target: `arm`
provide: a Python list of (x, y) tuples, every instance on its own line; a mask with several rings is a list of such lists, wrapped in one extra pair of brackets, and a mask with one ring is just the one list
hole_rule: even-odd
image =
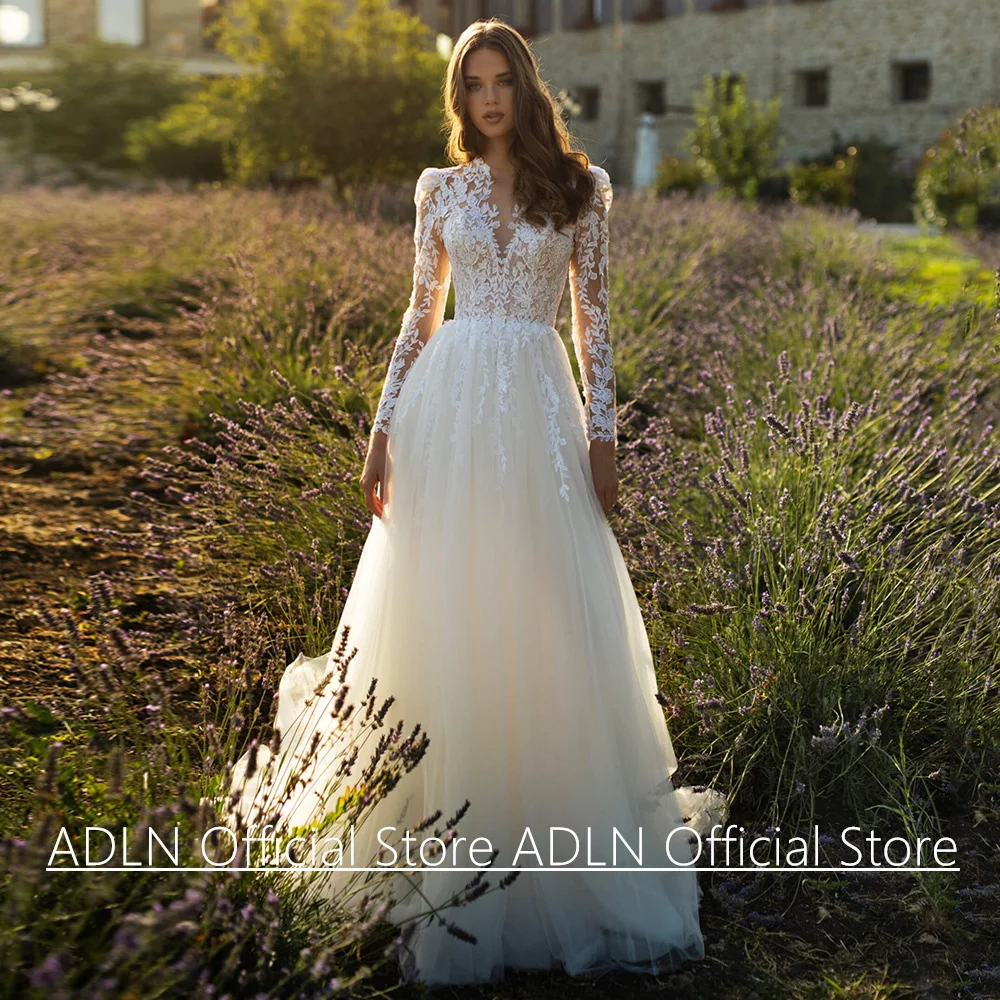
[(616, 388), (609, 328), (608, 251), (609, 234), (608, 215), (613, 195), (610, 179), (604, 169), (595, 165), (591, 167), (596, 184), (591, 205), (582, 209), (574, 239), (574, 248), (570, 263), (570, 276), (572, 301), (572, 339), (584, 387), (588, 441), (607, 441), (617, 445), (616, 410)]
[(416, 185), (414, 199), (417, 210), (414, 235), (415, 253), (412, 290), (408, 307), (403, 317), (380, 398), (373, 429), (388, 434), (392, 414), (402, 385), (407, 373), (420, 351), (442, 322), (451, 274), (450, 262), (442, 239), (443, 205), (443, 181), (435, 168), (427, 168), (421, 173)]

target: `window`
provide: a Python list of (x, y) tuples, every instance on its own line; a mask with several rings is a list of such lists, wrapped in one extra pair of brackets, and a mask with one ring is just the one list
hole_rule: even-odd
[(686, 0), (621, 0), (621, 21), (636, 21), (640, 22), (657, 21), (667, 17), (683, 15), (686, 11)]
[(637, 85), (637, 111), (646, 112), (656, 115), (662, 115), (665, 111), (665, 89), (663, 81), (639, 81)]
[(826, 69), (799, 71), (796, 75), (796, 102), (799, 106), (808, 107), (827, 107), (830, 102), (829, 94), (830, 86), (830, 71)]
[(463, 28), (475, 20), (488, 18), (490, 15), (488, 0), (460, 0), (460, 6), (462, 25)]
[[(571, 30), (575, 29), (580, 30), (595, 28), (601, 24), (605, 5), (601, 0), (563, 0), (563, 17), (565, 26)], [(608, 7), (610, 11), (610, 3)]]
[(899, 102), (907, 103), (916, 102), (925, 102), (929, 100), (931, 88), (931, 71), (930, 64), (924, 60), (920, 62), (907, 62), (895, 64), (894, 73), (895, 99)]
[(145, 45), (146, 40), (145, 33), (144, 4), (143, 0), (98, 0), (98, 35), (107, 42), (119, 42), (135, 46)]
[(576, 88), (576, 98), (580, 106), (580, 119), (584, 121), (595, 121), (599, 119), (600, 89), (595, 86), (582, 86)]
[(622, 20), (654, 21), (662, 19), (665, 15), (664, 4), (663, 0), (622, 0)]
[(537, 0), (514, 0), (513, 7), (513, 26), (527, 36), (536, 33), (538, 26), (537, 10), (538, 6)]
[(0, 46), (33, 47), (44, 45), (44, 23), (43, 0), (0, 0)]
[[(725, 100), (731, 102), (733, 99), (735, 88), (738, 84), (743, 85), (745, 91), (746, 85), (742, 74), (733, 72), (727, 73), (727, 83), (725, 93)], [(723, 74), (715, 74), (713, 77), (717, 89), (722, 81)]]
[(436, 6), (437, 16), (437, 32), (445, 34), (451, 37), (456, 34), (456, 17), (455, 0), (439, 0)]
[(202, 49), (209, 51), (216, 51), (218, 47), (218, 40), (214, 26), (222, 19), (226, 4), (226, 0), (201, 0), (201, 21)]

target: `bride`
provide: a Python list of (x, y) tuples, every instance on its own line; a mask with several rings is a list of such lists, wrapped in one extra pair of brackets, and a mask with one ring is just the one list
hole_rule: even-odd
[[(342, 674), (354, 695), (374, 683), (394, 700), (386, 719), (421, 723), (428, 741), (421, 759), (355, 832), (353, 866), (371, 866), (386, 833), (418, 829), (434, 809), (462, 815), (445, 864), (393, 871), (392, 920), (416, 926), (402, 961), (404, 976), (430, 984), (503, 979), (504, 968), (562, 968), (571, 975), (616, 968), (657, 974), (704, 955), (692, 841), (723, 816), (726, 800), (716, 792), (672, 787), (677, 762), (659, 703), (652, 656), (634, 589), (606, 516), (617, 499), (615, 382), (609, 326), (608, 217), (613, 192), (607, 172), (574, 149), (527, 45), (516, 31), (494, 19), (472, 23), (455, 43), (445, 86), (451, 167), (424, 169), (416, 183), (413, 286), (381, 394), (361, 481), (373, 517), (338, 630), (356, 650)], [(334, 729), (335, 691), (313, 692), (334, 671), (335, 649), (310, 660), (302, 654), (284, 672), (279, 691), (280, 775)], [(257, 813), (289, 830), (330, 810), (327, 783), (344, 746), (324, 750), (285, 804)], [(255, 746), (235, 766), (233, 802), (248, 816), (272, 784), (277, 755)], [(451, 911), (452, 921), (413, 919), (459, 895), (472, 870), (492, 856), (500, 885)], [(554, 326), (568, 275), (571, 290), (572, 338), (585, 392), (582, 402), (564, 345)], [(332, 796), (363, 784), (361, 764), (349, 759)], [(335, 871), (322, 883), (329, 894), (344, 891), (347, 872)], [(442, 320), (450, 282), (455, 286), (455, 318)]]

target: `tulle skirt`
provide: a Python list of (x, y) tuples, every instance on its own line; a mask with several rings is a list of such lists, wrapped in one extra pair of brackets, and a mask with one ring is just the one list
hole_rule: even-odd
[[(375, 678), (380, 697), (393, 696), (383, 732), (404, 719), (407, 733), (419, 722), (429, 741), (422, 760), (355, 830), (353, 866), (375, 865), (380, 827), (399, 835), (441, 809), (439, 828), (469, 800), (455, 831), (466, 838), (437, 868), (374, 877), (393, 879), (391, 919), (412, 926), (402, 972), (429, 985), (502, 979), (506, 967), (586, 973), (613, 968), (659, 973), (704, 956), (697, 874), (685, 868), (692, 858), (691, 829), (704, 833), (724, 816), (725, 799), (718, 793), (671, 786), (677, 762), (656, 692), (653, 659), (625, 561), (593, 489), (583, 407), (564, 344), (553, 326), (460, 318), (443, 323), (416, 358), (402, 386), (390, 429), (384, 514), (372, 521), (336, 635), (349, 625), (348, 701), (361, 700)], [(300, 654), (281, 678), (277, 723), (285, 772), (316, 731), (329, 731), (338, 684), (311, 700), (314, 687), (333, 668), (329, 652), (311, 659)], [(452, 898), (474, 876), (452, 868), (485, 863), (492, 848), (500, 852), (485, 877), (494, 888), (508, 866), (524, 869), (513, 882), (439, 914), (477, 940), (474, 944), (434, 919), (413, 919)], [(304, 825), (332, 804), (321, 800), (336, 754), (327, 749), (280, 813), (279, 825)], [(244, 817), (262, 796), (263, 748), (240, 800)], [(314, 874), (326, 893), (344, 892), (349, 873)], [(364, 753), (338, 783), (340, 790), (363, 783)], [(233, 787), (242, 787), (247, 756), (237, 763)]]

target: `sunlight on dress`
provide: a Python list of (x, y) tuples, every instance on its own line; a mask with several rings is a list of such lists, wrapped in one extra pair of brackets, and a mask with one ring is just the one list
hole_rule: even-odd
[[(499, 980), (507, 967), (587, 973), (614, 968), (659, 973), (704, 956), (697, 874), (682, 867), (692, 857), (686, 825), (702, 834), (725, 817), (726, 799), (719, 792), (671, 786), (677, 762), (656, 692), (654, 665), (641, 613), (619, 546), (597, 499), (589, 463), (588, 440), (617, 441), (614, 374), (608, 323), (608, 216), (613, 192), (606, 171), (593, 165), (594, 198), (573, 227), (533, 227), (515, 210), (509, 242), (500, 250), (490, 167), (479, 158), (457, 167), (426, 169), (417, 181), (414, 286), (384, 385), (375, 426), (389, 432), (385, 516), (373, 520), (340, 621), (357, 652), (346, 670), (351, 700), (359, 701), (376, 678), (379, 695), (395, 697), (384, 725), (420, 723), (430, 742), (423, 758), (356, 831), (356, 866), (373, 864), (379, 827), (412, 828), (438, 808), (446, 819), (471, 802), (456, 831), (465, 838), (458, 864), (471, 865), (468, 844), (481, 836), (499, 851), (495, 866), (510, 867), (528, 826), (547, 865), (550, 828), (569, 828), (579, 836), (579, 854), (569, 869), (600, 861), (617, 869), (532, 871), (539, 856), (520, 854), (514, 883), (447, 911), (447, 918), (477, 939), (472, 945), (433, 920), (419, 924), (402, 961), (404, 976), (431, 984)], [(314, 686), (332, 669), (330, 652), (290, 663), (280, 684), (278, 722), (286, 761), (307, 744), (314, 729), (328, 727), (335, 683), (302, 714)], [(404, 922), (454, 896), (472, 876), (451, 869), (449, 864), (394, 880), (391, 920)], [(318, 768), (279, 815), (290, 830), (322, 812), (320, 796), (331, 769)], [(585, 388), (582, 401), (565, 347), (554, 326), (568, 273), (572, 296), (573, 342)], [(262, 795), (259, 768), (239, 797), (244, 817)], [(343, 892), (349, 873), (321, 875), (324, 893)], [(338, 783), (345, 788), (363, 781), (364, 754)], [(572, 835), (554, 832), (558, 861), (573, 854)], [(442, 322), (447, 290), (455, 281), (455, 318)], [(667, 871), (633, 871), (641, 827), (642, 864)], [(247, 756), (236, 767), (232, 787), (241, 788)]]

